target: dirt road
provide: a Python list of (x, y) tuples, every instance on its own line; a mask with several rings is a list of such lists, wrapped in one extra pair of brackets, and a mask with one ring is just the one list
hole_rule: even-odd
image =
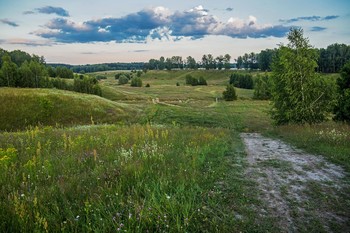
[(247, 157), (249, 166), (246, 172), (248, 177), (256, 181), (259, 192), (259, 196), (263, 203), (262, 207), (257, 207), (257, 211), (262, 215), (268, 215), (272, 217), (277, 221), (278, 227), (282, 232), (350, 232), (350, 186), (349, 177), (340, 166), (337, 166), (328, 162), (320, 156), (311, 155), (294, 148), (279, 140), (271, 139), (262, 136), (256, 133), (240, 134), (246, 146)]

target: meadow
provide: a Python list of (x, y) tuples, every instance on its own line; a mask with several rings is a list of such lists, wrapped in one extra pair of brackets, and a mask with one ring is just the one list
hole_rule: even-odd
[[(107, 79), (100, 81), (103, 98), (89, 95), (57, 90), (48, 90), (1, 88), (0, 143), (0, 164), (2, 172), (0, 176), (0, 231), (5, 232), (230, 232), (279, 232), (275, 218), (258, 214), (257, 209), (265, 208), (257, 195), (256, 184), (245, 176), (244, 171), (247, 165), (245, 148), (239, 134), (243, 132), (259, 132), (270, 137), (279, 138), (307, 151), (323, 155), (326, 159), (342, 166), (350, 173), (350, 125), (329, 121), (318, 125), (304, 126), (291, 125), (275, 127), (268, 114), (270, 108), (269, 101), (253, 100), (253, 90), (237, 89), (238, 101), (226, 102), (221, 99), (230, 71), (149, 71), (141, 76), (144, 87), (147, 83), (151, 86), (138, 88), (119, 84), (114, 78), (115, 72), (94, 73), (106, 75)], [(203, 76), (208, 81), (208, 86), (185, 86), (185, 77), (188, 73), (197, 78)]]

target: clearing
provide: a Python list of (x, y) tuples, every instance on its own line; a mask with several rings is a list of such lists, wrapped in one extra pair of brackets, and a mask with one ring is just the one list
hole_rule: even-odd
[(262, 216), (269, 215), (276, 219), (280, 229), (285, 232), (349, 232), (350, 228), (349, 215), (349, 211), (344, 205), (349, 199), (349, 183), (346, 178), (349, 175), (340, 167), (325, 161), (322, 157), (304, 153), (303, 151), (294, 148), (277, 139), (272, 139), (264, 137), (257, 133), (244, 133), (240, 135), (246, 146), (248, 165), (246, 173), (249, 178), (255, 180), (259, 191), (259, 195), (263, 203), (263, 207), (257, 210)]

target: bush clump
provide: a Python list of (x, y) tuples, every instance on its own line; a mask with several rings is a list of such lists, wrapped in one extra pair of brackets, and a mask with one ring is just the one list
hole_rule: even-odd
[(141, 78), (137, 77), (133, 78), (131, 80), (131, 86), (134, 87), (142, 87), (142, 82)]
[(129, 81), (129, 80), (126, 75), (120, 75), (118, 78), (118, 84), (121, 85), (127, 84)]
[(192, 75), (188, 74), (185, 79), (186, 79), (186, 84), (189, 85), (193, 86), (202, 85), (207, 85), (207, 82), (206, 81), (202, 76), (198, 79), (193, 77)]
[(228, 101), (232, 101), (237, 99), (237, 97), (235, 89), (233, 85), (227, 85), (226, 90), (223, 92), (223, 96), (224, 100)]

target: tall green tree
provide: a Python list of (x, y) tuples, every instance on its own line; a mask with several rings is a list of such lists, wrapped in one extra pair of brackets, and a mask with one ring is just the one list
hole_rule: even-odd
[(280, 45), (277, 55), (272, 65), (272, 74), (271, 78), (272, 84), (272, 100), (273, 106), (272, 113), (272, 117), (277, 124), (297, 123), (300, 124), (308, 123), (310, 124), (323, 121), (331, 105), (331, 89), (324, 80), (315, 71), (317, 64), (317, 53), (309, 43), (309, 40), (303, 36), (303, 30), (300, 28), (292, 28), (287, 37), (289, 41), (288, 46)]
[(2, 78), (3, 79), (0, 83), (4, 86), (12, 87), (16, 86), (17, 79), (18, 75), (17, 70), (18, 68), (16, 64), (11, 61), (11, 57), (6, 53), (5, 53), (2, 58), (2, 64), (1, 68)]
[(34, 78), (34, 87), (39, 88), (40, 86), (40, 82), (43, 77), (46, 76), (46, 69), (44, 65), (37, 61), (32, 60), (29, 64), (29, 67)]
[(220, 70), (222, 70), (222, 69), (224, 66), (224, 62), (225, 58), (221, 55), (217, 57), (216, 58), (217, 63), (215, 64), (217, 64), (217, 68)]
[(225, 54), (224, 59), (224, 68), (227, 70), (231, 69), (230, 68), (230, 64), (231, 56), (229, 54)]
[(241, 69), (243, 66), (243, 60), (242, 56), (240, 56), (236, 59), (237, 69)]
[(159, 64), (158, 69), (160, 70), (164, 70), (165, 68), (165, 59), (162, 55), (159, 60)]
[(341, 73), (341, 77), (337, 79), (338, 88), (338, 92), (339, 94), (337, 103), (335, 109), (334, 114), (335, 112), (335, 120), (341, 121), (345, 121), (350, 122), (350, 61), (342, 68)]
[(189, 56), (188, 56), (186, 60), (187, 68), (190, 69), (195, 69), (197, 68), (197, 64), (195, 59), (193, 57)]
[(254, 93), (253, 98), (256, 99), (265, 100), (270, 99), (271, 95), (270, 88), (271, 84), (270, 86), (269, 76), (266, 74), (262, 75), (257, 75), (254, 81)]
[(20, 82), (19, 86), (22, 87), (35, 87), (35, 83), (34, 76), (31, 70), (28, 62), (26, 61), (24, 61), (20, 67), (19, 70), (19, 78)]

